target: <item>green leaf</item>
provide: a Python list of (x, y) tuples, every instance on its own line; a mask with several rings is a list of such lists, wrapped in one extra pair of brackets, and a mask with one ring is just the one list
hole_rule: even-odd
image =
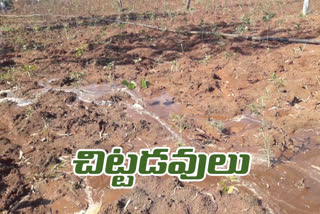
[(230, 179), (232, 182), (237, 182), (238, 180), (238, 178), (234, 176), (231, 176)]
[(235, 186), (231, 185), (233, 186), (229, 186), (228, 193), (229, 194), (231, 194), (232, 193)]
[(226, 181), (227, 180), (224, 179), (220, 180), (218, 184), (219, 186), (223, 186), (226, 182)]
[(121, 84), (127, 86), (128, 88), (129, 82), (127, 80), (123, 80), (122, 79)]
[(226, 191), (227, 189), (227, 186), (224, 186), (222, 192), (223, 195)]
[(132, 90), (136, 88), (136, 83), (134, 81), (128, 82), (127, 80), (123, 80), (122, 79), (121, 84), (126, 86), (128, 89)]
[(133, 81), (132, 81), (128, 84), (127, 88), (128, 86), (128, 89), (133, 90), (136, 88), (136, 83)]
[(141, 87), (144, 89), (149, 88), (150, 84), (151, 83), (143, 78), (141, 81)]

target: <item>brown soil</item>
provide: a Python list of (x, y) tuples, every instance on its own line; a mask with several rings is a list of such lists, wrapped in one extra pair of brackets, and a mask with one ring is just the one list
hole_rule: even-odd
[[(0, 122), (0, 212), (5, 213), (221, 213), (320, 213), (320, 112), (320, 50), (318, 45), (288, 44), (273, 42), (259, 42), (222, 38), (216, 35), (192, 35), (157, 31), (132, 25), (119, 25), (109, 20), (118, 18), (122, 20), (179, 30), (218, 31), (251, 35), (315, 39), (320, 40), (319, 2), (312, 2), (313, 13), (305, 17), (299, 17), (301, 2), (293, 0), (279, 1), (257, 1), (246, 4), (233, 1), (192, 1), (192, 11), (184, 11), (179, 1), (173, 1), (164, 6), (163, 1), (155, 3), (136, 0), (129, 5), (124, 1), (125, 11), (118, 16), (116, 4), (107, 4), (100, 0), (100, 5), (86, 0), (83, 4), (65, 1), (29, 3), (15, 3), (15, 7), (7, 15), (46, 13), (85, 16), (81, 18), (57, 17), (0, 18), (0, 110), (2, 115)], [(110, 178), (105, 176), (93, 177), (76, 177), (72, 171), (71, 160), (79, 148), (102, 149), (110, 152), (114, 146), (121, 146), (125, 152), (158, 146), (167, 146), (174, 150), (179, 146), (194, 146), (197, 152), (250, 152), (254, 158), (250, 174), (238, 180), (240, 185), (230, 194), (223, 194), (218, 183), (224, 177), (207, 177), (203, 182), (183, 183), (172, 177), (137, 177), (137, 184), (133, 190), (113, 190), (109, 188)], [(136, 81), (137, 88), (131, 91), (120, 84), (121, 80)], [(149, 88), (142, 90), (140, 82), (145, 77), (151, 84)], [(175, 114), (185, 116), (178, 122), (172, 119)], [(270, 157), (268, 161), (266, 150), (270, 151)]]

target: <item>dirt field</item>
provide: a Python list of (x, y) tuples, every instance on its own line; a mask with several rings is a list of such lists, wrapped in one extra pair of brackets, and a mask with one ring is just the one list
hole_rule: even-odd
[[(0, 106), (1, 113), (0, 128), (0, 213), (224, 213), (320, 213), (320, 45), (272, 42), (262, 42), (226, 38), (219, 35), (189, 34), (185, 31), (218, 32), (248, 35), (311, 39), (320, 40), (320, 2), (311, 0), (313, 12), (305, 17), (299, 15), (302, 8), (302, 1), (291, 0), (279, 1), (213, 1), (205, 0), (191, 1), (191, 10), (185, 10), (183, 1), (161, 1), (157, 2), (140, 0), (124, 1), (124, 10), (120, 12), (115, 1), (56, 0), (46, 1), (15, 2), (14, 8), (1, 15), (17, 15), (8, 17), (0, 16)], [(105, 176), (91, 177), (79, 177), (73, 174), (71, 161), (78, 149), (103, 149), (109, 152), (116, 146), (122, 147), (124, 152), (137, 152), (141, 149), (166, 146), (174, 150), (181, 146), (194, 146), (197, 152), (249, 152), (254, 156), (250, 174), (226, 185), (236, 187), (232, 194), (222, 193), (223, 186), (217, 184), (225, 177), (207, 177), (203, 182), (180, 182), (176, 177), (137, 177), (137, 183), (132, 190), (114, 190), (109, 187), (110, 178)], [(179, 31), (180, 33), (156, 30), (132, 24), (138, 23)], [(133, 91), (120, 84), (122, 80), (135, 81), (138, 85)], [(63, 16), (39, 16), (17, 17), (23, 14), (58, 14)], [(141, 79), (149, 80), (149, 88), (141, 88)], [(114, 20), (120, 20), (131, 24), (119, 24)]]

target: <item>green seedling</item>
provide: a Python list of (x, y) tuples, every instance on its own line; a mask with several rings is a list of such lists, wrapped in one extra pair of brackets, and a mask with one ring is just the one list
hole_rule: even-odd
[(22, 66), (22, 69), (26, 72), (29, 77), (31, 77), (34, 72), (36, 68), (36, 66), (34, 65), (26, 65)]
[(142, 58), (138, 57), (140, 58), (133, 60), (135, 64), (136, 64), (142, 61)]
[(262, 96), (258, 99), (257, 103), (248, 105), (249, 108), (252, 113), (259, 115), (263, 115), (263, 113), (265, 109), (266, 105), (264, 101), (264, 97)]
[(284, 87), (284, 79), (281, 77), (280, 76), (277, 81), (277, 78), (276, 73), (274, 72), (271, 77), (270, 81), (272, 81), (274, 85), (277, 89), (278, 92), (280, 92), (280, 88), (283, 87)]
[(184, 121), (185, 117), (185, 115), (183, 114), (172, 114), (171, 116), (171, 120), (175, 125), (176, 126), (178, 127), (180, 133), (182, 133), (182, 132), (187, 126)]
[(151, 83), (143, 78), (141, 81), (141, 88), (145, 89), (149, 88), (150, 84)]
[(271, 158), (272, 154), (271, 147), (271, 139), (270, 135), (266, 134), (265, 131), (267, 129), (267, 125), (265, 121), (262, 121), (262, 123), (260, 129), (261, 135), (263, 139), (264, 143), (264, 150), (266, 158), (268, 169), (271, 165)]
[(248, 26), (244, 24), (241, 24), (236, 27), (236, 32), (240, 34), (243, 33), (247, 32), (249, 28), (248, 27)]
[(232, 57), (236, 57), (237, 54), (235, 53), (231, 53), (225, 52), (224, 55), (226, 59), (230, 59)]
[(175, 145), (177, 148), (181, 147), (185, 145), (182, 140), (183, 139), (179, 139), (176, 143)]
[(248, 106), (250, 110), (250, 112), (254, 113), (255, 114), (260, 115), (260, 111), (256, 105), (257, 104), (249, 104)]
[(200, 60), (200, 64), (201, 63), (208, 65), (209, 59), (210, 61), (211, 55), (209, 54), (205, 54), (205, 55), (204, 59)]
[(265, 14), (262, 18), (264, 22), (269, 22), (276, 14), (272, 12), (267, 12), (269, 13), (265, 13)]
[(113, 82), (115, 78), (115, 77), (114, 73), (111, 71), (110, 71), (107, 73), (106, 74), (108, 77), (109, 82), (112, 83), (113, 83)]
[(76, 56), (77, 58), (81, 58), (82, 57), (85, 50), (88, 46), (89, 45), (85, 44), (84, 45), (78, 48), (76, 48)]
[(246, 15), (244, 15), (239, 19), (241, 20), (243, 24), (250, 25), (251, 20), (249, 16), (248, 18)]
[(104, 66), (103, 69), (106, 70), (111, 70), (115, 68), (115, 61), (110, 61), (112, 62), (106, 63), (108, 64)]
[(27, 107), (26, 111), (25, 109), (26, 120), (29, 120), (34, 112), (34, 109), (30, 106), (28, 107)]
[(70, 75), (70, 79), (74, 80), (75, 82), (76, 80), (77, 85), (81, 84), (84, 79), (87, 75), (87, 72), (85, 71), (81, 71), (83, 72), (74, 72)]
[(210, 119), (209, 122), (209, 124), (215, 127), (218, 131), (222, 133), (224, 129), (224, 125), (221, 121), (217, 121), (213, 119)]
[(225, 177), (221, 180), (220, 181), (217, 185), (222, 187), (222, 195), (226, 194), (224, 193), (232, 194), (232, 193), (236, 186), (240, 186), (240, 184), (238, 178), (234, 176), (227, 176)]
[(277, 77), (275, 71), (271, 76), (270, 82), (271, 81), (275, 81)]
[(83, 72), (75, 72), (70, 75), (70, 78), (77, 81), (82, 81), (83, 79), (86, 75), (86, 71), (81, 71)]
[(15, 80), (14, 76), (15, 70), (15, 68), (11, 67), (13, 68), (9, 68), (6, 73), (2, 74), (0, 74), (0, 80), (3, 81), (4, 81), (8, 84), (10, 84), (10, 81), (14, 81)]
[(174, 72), (177, 68), (177, 62), (178, 61), (174, 60), (169, 63), (171, 63), (171, 67), (170, 68), (171, 72)]
[(121, 84), (127, 87), (128, 89), (133, 90), (136, 88), (137, 84), (133, 81), (129, 82), (127, 80), (123, 80), (122, 79)]

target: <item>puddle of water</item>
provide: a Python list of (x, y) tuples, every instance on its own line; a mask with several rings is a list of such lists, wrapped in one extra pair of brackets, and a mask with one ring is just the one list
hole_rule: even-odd
[(108, 95), (112, 95), (121, 91), (122, 90), (120, 86), (116, 85), (111, 85), (107, 84), (99, 85), (94, 84), (90, 85), (78, 88), (69, 89), (59, 89), (66, 92), (71, 92), (77, 94), (79, 100), (84, 101), (82, 102), (94, 103), (98, 105), (103, 105), (110, 104), (110, 102), (108, 102), (104, 99), (103, 98)]
[[(300, 143), (301, 145), (297, 152), (291, 152), (291, 156), (278, 154), (278, 158), (282, 162), (276, 163), (274, 167), (267, 168), (267, 162), (263, 146), (255, 145), (250, 145), (243, 147), (235, 145), (231, 148), (222, 150), (222, 152), (248, 152), (252, 154), (253, 158), (251, 171), (249, 175), (241, 178), (242, 185), (248, 190), (262, 200), (263, 206), (266, 207), (269, 213), (320, 213), (320, 201), (319, 199), (320, 193), (320, 127), (316, 128), (302, 129), (296, 131), (290, 138)], [(231, 135), (237, 137), (245, 135), (249, 135), (248, 131), (256, 129), (262, 125), (262, 121), (250, 115), (243, 115), (232, 119), (222, 120), (225, 128), (229, 128)], [(217, 183), (217, 178), (207, 177), (204, 181), (194, 184), (203, 187), (207, 187)], [(205, 151), (208, 152), (215, 152), (213, 151)]]
[(291, 156), (281, 154), (277, 155), (281, 162), (275, 163), (274, 167), (267, 168), (267, 161), (262, 148), (254, 147), (237, 149), (239, 150), (249, 152), (253, 154), (253, 159), (251, 173), (247, 176), (242, 178), (244, 186), (261, 198), (264, 204), (268, 205), (271, 210), (275, 213), (320, 213), (320, 202), (319, 198), (320, 194), (320, 147), (319, 128), (315, 128), (311, 129), (302, 129), (295, 132), (293, 137), (303, 144), (303, 149), (291, 154)]
[[(268, 203), (271, 208), (278, 213), (320, 213), (320, 202), (319, 198), (320, 190), (320, 171), (313, 167), (313, 163), (318, 165), (316, 167), (320, 165), (319, 149), (299, 155), (291, 160), (292, 161), (282, 163), (272, 168), (268, 169), (262, 165), (254, 167), (249, 175), (243, 178), (247, 182), (247, 186), (259, 193), (264, 202)], [(252, 186), (248, 185), (248, 181)]]
[(88, 181), (89, 180), (85, 179), (86, 186), (85, 190), (86, 198), (88, 204), (86, 209), (80, 211), (74, 214), (98, 214), (102, 205), (102, 203), (101, 199), (96, 202), (94, 201), (92, 196), (93, 194), (93, 189), (92, 187), (88, 185)]
[(224, 122), (224, 128), (227, 129), (231, 136), (232, 135), (243, 136), (246, 132), (250, 130), (255, 129), (260, 126), (261, 126), (261, 121), (253, 116), (249, 114), (243, 114), (245, 115), (238, 116)]
[(8, 101), (14, 102), (18, 105), (16, 106), (22, 107), (32, 104), (32, 101), (28, 100), (15, 97), (15, 96), (12, 91), (8, 90), (2, 90), (1, 92), (0, 90), (0, 95), (6, 97), (0, 98), (0, 103)]
[(312, 137), (315, 137), (320, 136), (320, 127), (316, 127), (318, 128), (302, 129), (300, 129), (296, 131), (295, 132), (292, 138), (294, 140), (301, 142), (309, 141)]
[(159, 96), (146, 101), (146, 109), (151, 112), (152, 112), (160, 118), (163, 119), (170, 118), (172, 114), (178, 114), (182, 109), (182, 105), (178, 103), (175, 102), (172, 97), (165, 93), (163, 93), (163, 94)]
[[(153, 98), (149, 101), (145, 101), (140, 97), (136, 91), (132, 91), (126, 88), (121, 87), (121, 85), (99, 84), (93, 84), (89, 85), (70, 88), (58, 88), (49, 84), (57, 80), (55, 78), (44, 83), (42, 82), (38, 84), (43, 87), (36, 93), (35, 100), (30, 101), (28, 100), (24, 100), (19, 98), (15, 98), (13, 94), (9, 94), (9, 96), (0, 100), (2, 102), (9, 99), (15, 101), (20, 106), (24, 106), (29, 105), (36, 101), (38, 97), (46, 93), (50, 90), (61, 91), (71, 93), (73, 93), (77, 95), (78, 100), (89, 103), (94, 103), (98, 105), (111, 105), (113, 102), (103, 99), (108, 95), (113, 95), (120, 92), (123, 92), (129, 95), (135, 102), (133, 105), (129, 103), (125, 103), (129, 109), (134, 111), (140, 114), (150, 117), (159, 123), (163, 127), (171, 134), (173, 138), (179, 141), (183, 141), (180, 135), (175, 132), (163, 119), (168, 117), (172, 113), (178, 112), (180, 105), (174, 102), (171, 97), (166, 94), (164, 94), (159, 97)], [(132, 111), (127, 112), (133, 116)]]

